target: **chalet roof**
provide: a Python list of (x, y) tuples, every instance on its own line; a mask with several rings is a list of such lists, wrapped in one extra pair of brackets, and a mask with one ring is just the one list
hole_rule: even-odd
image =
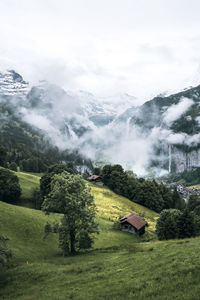
[(88, 180), (92, 180), (101, 179), (101, 177), (97, 175), (93, 175), (89, 177), (88, 176)]
[(146, 225), (147, 225), (146, 221), (145, 221), (139, 216), (132, 213), (129, 214), (120, 219), (120, 223), (122, 224), (126, 222), (130, 224), (136, 228), (138, 230), (139, 230)]

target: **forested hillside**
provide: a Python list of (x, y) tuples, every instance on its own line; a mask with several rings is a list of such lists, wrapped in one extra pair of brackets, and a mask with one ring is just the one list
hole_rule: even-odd
[(47, 166), (51, 165), (55, 163), (64, 162), (72, 162), (78, 166), (84, 166), (89, 168), (93, 167), (90, 161), (84, 158), (76, 151), (67, 150), (62, 151), (58, 149), (58, 147), (54, 146), (52, 141), (47, 137), (43, 131), (35, 127), (31, 126), (27, 123), (21, 120), (19, 114), (15, 112), (15, 106), (8, 104), (10, 103), (5, 100), (0, 102), (0, 144), (5, 147), (7, 154), (6, 159), (8, 163), (15, 162), (19, 166), (21, 170), (33, 172), (43, 172), (47, 170)]

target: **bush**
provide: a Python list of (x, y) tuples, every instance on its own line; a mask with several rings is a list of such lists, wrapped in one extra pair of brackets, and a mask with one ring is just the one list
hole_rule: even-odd
[(174, 239), (179, 237), (179, 229), (178, 224), (181, 214), (180, 210), (174, 209), (167, 209), (162, 211), (156, 225), (156, 231), (159, 240), (163, 240)]
[(163, 209), (164, 203), (163, 199), (157, 187), (154, 183), (155, 182), (147, 181), (147, 180), (138, 185), (136, 191), (135, 198), (134, 200), (138, 203), (151, 209), (157, 212), (159, 212)]
[(8, 202), (9, 203), (13, 203), (18, 201), (21, 195), (21, 189), (19, 183), (18, 177), (10, 171), (5, 169), (0, 169), (0, 201)]
[(170, 209), (166, 210), (163, 210), (161, 213), (156, 226), (156, 231), (159, 240), (165, 240), (179, 238), (188, 238), (199, 235), (200, 233), (200, 218), (186, 209), (182, 212), (180, 210), (174, 209)]
[(200, 199), (199, 195), (190, 195), (190, 196), (187, 203), (187, 209), (190, 211), (194, 211), (196, 207), (200, 205)]
[(194, 215), (186, 209), (181, 215), (179, 218), (178, 222), (179, 232), (179, 238), (189, 238), (196, 235), (195, 228), (195, 226)]
[(17, 172), (17, 164), (15, 162), (11, 162), (9, 166), (9, 169), (13, 171)]

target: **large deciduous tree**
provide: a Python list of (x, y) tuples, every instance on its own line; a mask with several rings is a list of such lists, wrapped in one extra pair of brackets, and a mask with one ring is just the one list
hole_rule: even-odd
[(46, 173), (41, 177), (40, 182), (40, 190), (42, 199), (49, 194), (50, 190), (50, 186), (52, 177), (56, 174), (60, 174), (64, 171), (68, 171), (67, 172), (72, 174), (76, 174), (77, 172), (73, 164), (69, 163), (67, 165), (59, 164), (55, 164), (49, 167)]
[(93, 233), (98, 233), (98, 226), (95, 220), (96, 207), (88, 186), (80, 175), (71, 174), (65, 171), (60, 174), (56, 174), (52, 177), (50, 185), (50, 192), (44, 199), (41, 209), (47, 213), (55, 212), (53, 213), (61, 213), (64, 215), (61, 221), (61, 224), (58, 224), (52, 229), (47, 225), (48, 231), (58, 232), (59, 236), (59, 246), (62, 250), (65, 256), (69, 253), (74, 254), (78, 249), (89, 248), (92, 246), (93, 240)]

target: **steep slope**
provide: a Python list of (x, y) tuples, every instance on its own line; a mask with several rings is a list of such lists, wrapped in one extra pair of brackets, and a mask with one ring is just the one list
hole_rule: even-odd
[[(44, 242), (43, 237), (43, 227), (47, 220), (51, 222), (60, 217), (56, 215), (47, 217), (40, 211), (15, 206), (0, 202), (0, 232), (10, 238), (9, 245), (13, 252), (12, 266), (7, 271), (2, 281), (3, 285), (0, 290), (0, 297), (5, 300), (10, 299), (22, 300), (29, 299), (64, 299), (125, 299), (152, 299), (156, 300), (181, 299), (189, 300), (198, 299), (200, 291), (199, 284), (200, 271), (198, 265), (200, 257), (199, 250), (200, 238), (160, 242), (156, 241), (146, 243), (142, 243), (131, 234), (117, 231), (112, 228), (112, 223), (109, 219), (115, 219), (116, 215), (130, 210), (127, 199), (113, 195), (110, 191), (93, 186), (92, 190), (96, 197), (96, 203), (99, 210), (99, 220), (101, 233), (95, 243), (95, 251), (64, 258), (60, 254), (55, 236), (49, 236)], [(155, 219), (157, 215), (145, 209), (144, 215)]]
[[(59, 137), (62, 143), (66, 147), (58, 147), (53, 137), (49, 136), (45, 128), (38, 126), (41, 120), (37, 115), (34, 115), (34, 110), (38, 105), (47, 114), (47, 108), (51, 110), (50, 100), (62, 99), (64, 92), (62, 89), (44, 83), (41, 88), (37, 87), (31, 89), (28, 83), (23, 80), (22, 76), (12, 70), (5, 73), (0, 73), (0, 142), (6, 149), (8, 153), (7, 158), (8, 162), (15, 161), (22, 169), (26, 171), (41, 172), (45, 171), (47, 166), (54, 163), (65, 162), (74, 162), (75, 165), (80, 166), (85, 166), (87, 169), (92, 167), (91, 162), (81, 155), (76, 148), (72, 149), (69, 145), (69, 140), (68, 136), (64, 136), (58, 131), (52, 127), (50, 130), (59, 141)], [(29, 109), (30, 115), (24, 113)], [(62, 123), (62, 128), (59, 128), (61, 131), (64, 126)], [(34, 119), (34, 123), (30, 121)]]
[[(47, 221), (51, 223), (54, 222), (60, 218), (60, 216), (55, 214), (54, 215), (46, 216), (43, 212), (19, 206), (12, 205), (0, 202), (0, 232), (10, 239), (9, 245), (14, 250), (14, 260), (19, 261), (26, 261), (33, 262), (39, 258), (41, 259), (53, 256), (57, 253), (60, 253), (57, 247), (57, 238), (53, 235), (43, 242), (44, 226)], [(153, 231), (155, 228), (155, 224), (158, 214), (137, 204), (133, 203), (127, 199), (117, 195), (105, 188), (96, 187), (90, 184), (92, 193), (98, 210), (97, 215), (100, 230), (100, 234), (96, 236), (94, 248), (100, 248), (117, 247), (122, 244), (130, 245), (134, 241), (139, 241), (140, 239), (135, 236), (118, 231), (113, 228), (113, 221), (120, 219), (118, 218), (130, 212), (134, 212), (144, 217), (149, 222), (149, 227), (143, 240), (155, 238)], [(39, 187), (39, 177), (27, 173), (17, 172), (22, 190), (22, 197), (30, 198), (32, 187)], [(22, 251), (22, 249), (26, 244), (26, 249)], [(38, 251), (41, 247), (43, 251)]]

